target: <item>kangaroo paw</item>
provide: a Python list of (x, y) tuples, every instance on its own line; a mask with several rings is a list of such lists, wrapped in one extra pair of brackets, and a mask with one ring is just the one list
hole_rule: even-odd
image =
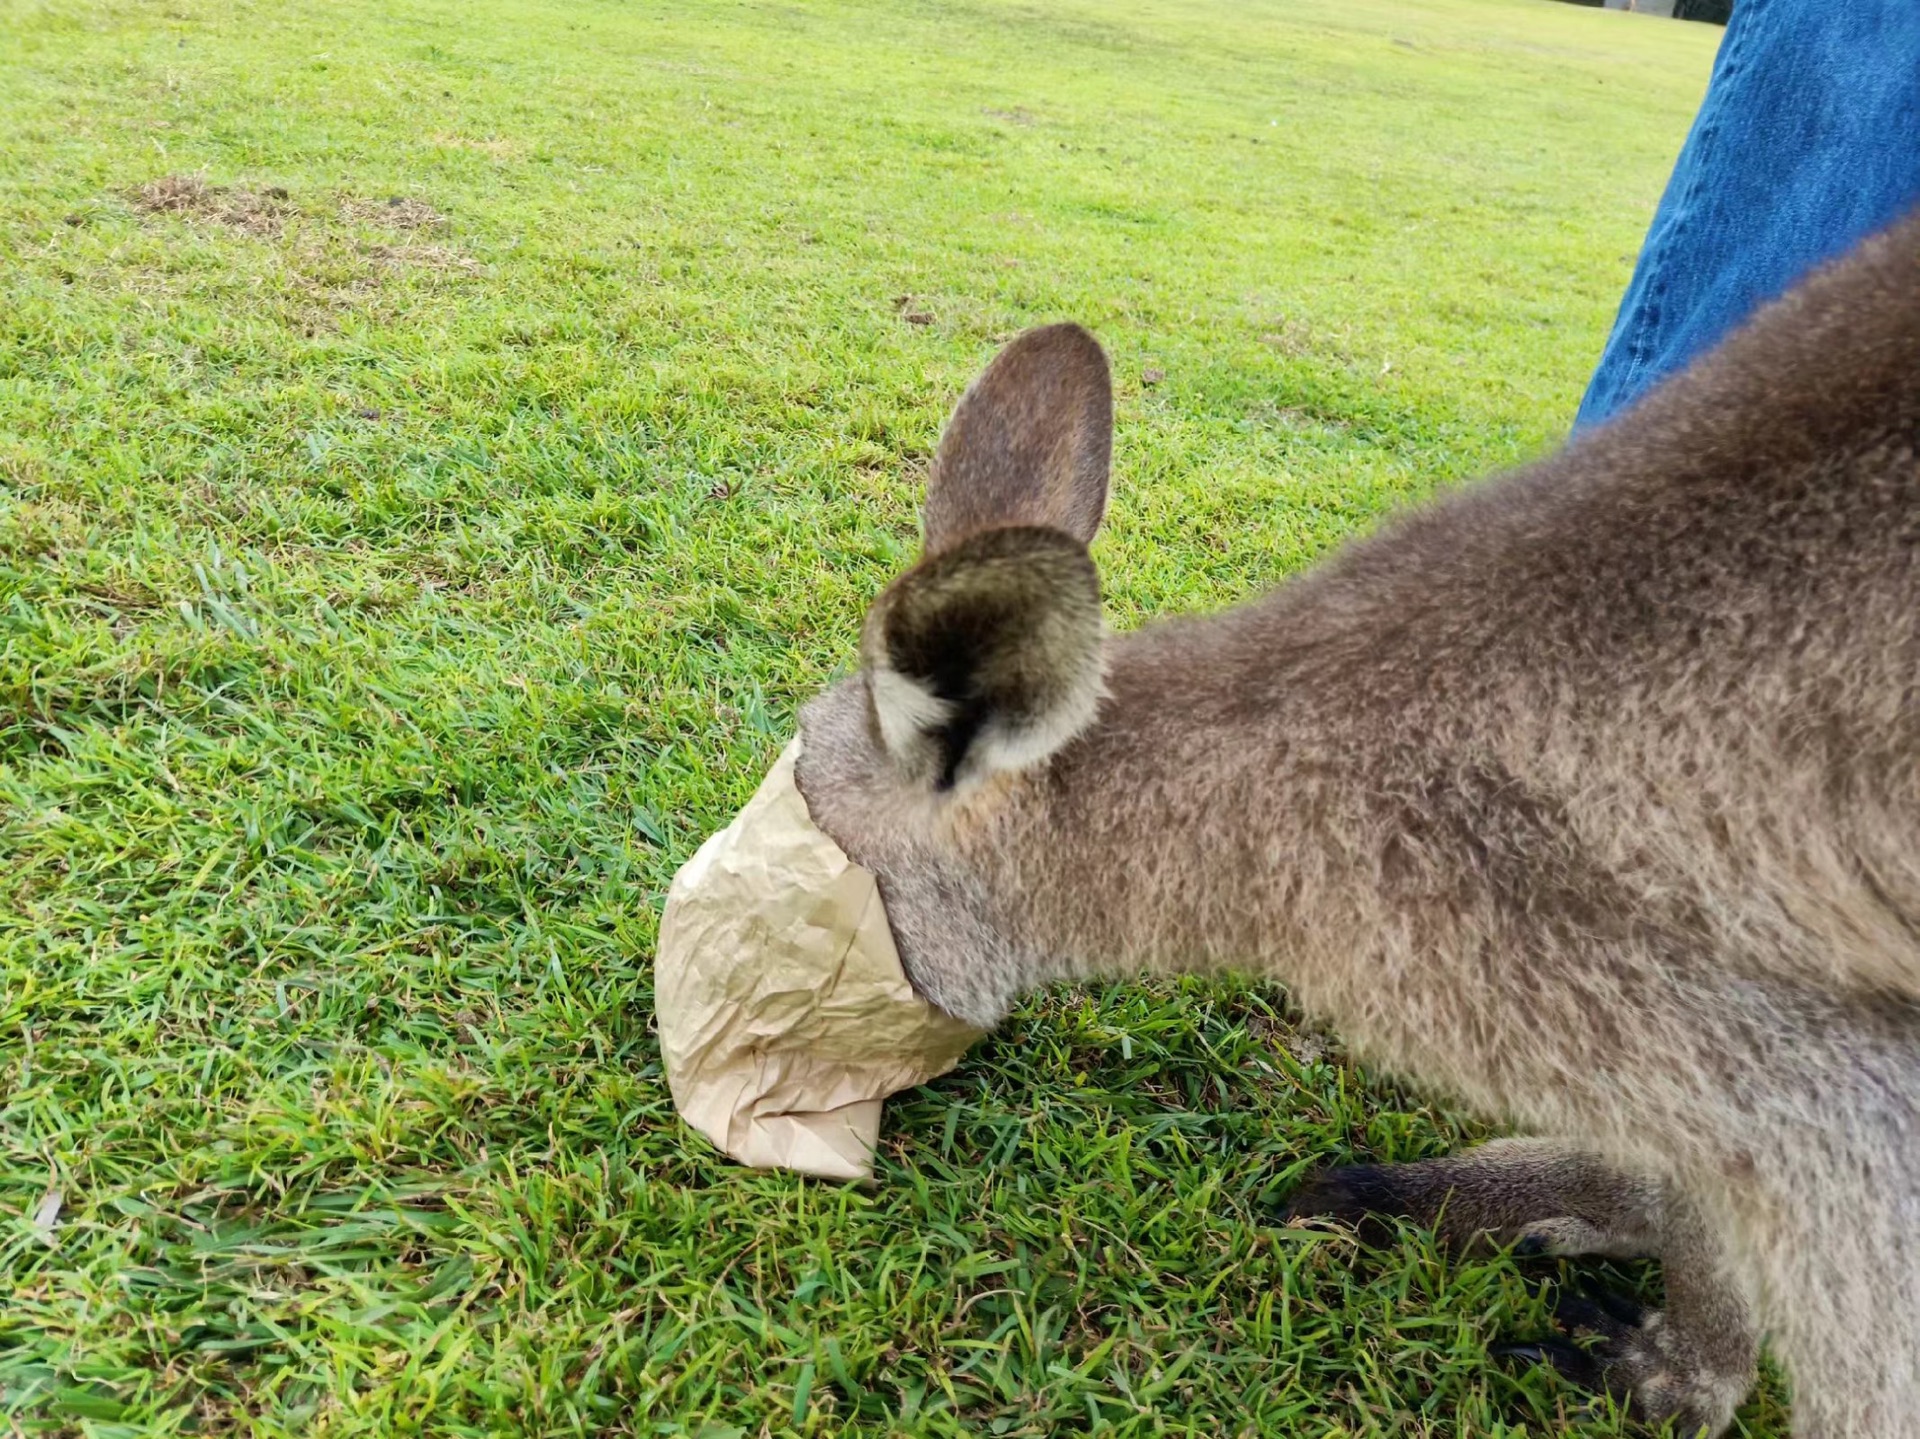
[(1627, 1297), (1592, 1290), (1585, 1294), (1563, 1294), (1553, 1306), (1553, 1318), (1568, 1338), (1496, 1346), (1494, 1353), (1525, 1364), (1547, 1364), (1578, 1387), (1613, 1395), (1640, 1422), (1655, 1427), (1671, 1422), (1676, 1439), (1717, 1436), (1725, 1430), (1752, 1380), (1747, 1372), (1732, 1375), (1716, 1373), (1688, 1352), (1688, 1346), (1671, 1331), (1662, 1312), (1646, 1309)]

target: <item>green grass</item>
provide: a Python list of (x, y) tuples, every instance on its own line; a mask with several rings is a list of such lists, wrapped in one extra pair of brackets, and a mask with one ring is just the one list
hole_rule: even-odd
[[(1041, 997), (948, 1079), (893, 1106), (874, 1190), (740, 1172), (677, 1126), (651, 1034), (649, 948), (673, 868), (752, 791), (802, 700), (849, 660), (863, 605), (914, 550), (916, 483), (949, 402), (1002, 338), (1040, 320), (1079, 318), (1109, 343), (1119, 376), (1117, 501), (1100, 550), (1116, 622), (1231, 601), (1297, 568), (1398, 501), (1541, 450), (1564, 430), (1703, 82), (1718, 31), (1531, 0), (903, 0), (899, 3), (0, 1), (0, 1168), (0, 1409), (14, 1433), (929, 1435), (1619, 1434), (1543, 1375), (1502, 1376), (1485, 1345), (1543, 1328), (1539, 1265), (1447, 1261), (1416, 1234), (1384, 1252), (1271, 1218), (1303, 1168), (1334, 1157), (1426, 1155), (1483, 1131), (1470, 1119), (1355, 1069), (1266, 992), (1174, 983)], [(1777, 1388), (1746, 1409), (1748, 1435), (1783, 1434)]]

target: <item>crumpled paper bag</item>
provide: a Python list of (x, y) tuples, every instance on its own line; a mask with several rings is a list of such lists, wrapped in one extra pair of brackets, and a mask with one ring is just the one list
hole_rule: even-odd
[(836, 1179), (870, 1179), (883, 1098), (950, 1070), (981, 1033), (925, 1003), (906, 981), (873, 874), (853, 863), (813, 822), (793, 777), (801, 742), (795, 737), (733, 823), (710, 838), (674, 877), (661, 923), (655, 969), (657, 1017), (669, 1087), (680, 1115), (733, 1158), (755, 1168), (785, 1168)]

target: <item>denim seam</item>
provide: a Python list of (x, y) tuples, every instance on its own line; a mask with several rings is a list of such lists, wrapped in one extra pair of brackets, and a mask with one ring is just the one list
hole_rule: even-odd
[[(1740, 75), (1747, 34), (1752, 27), (1750, 21), (1726, 37), (1727, 50), (1712, 83), (1720, 92), (1711, 115), (1706, 118), (1696, 138), (1698, 144), (1690, 158), (1692, 173), (1676, 214), (1661, 237), (1659, 252), (1655, 257), (1655, 280), (1644, 306), (1645, 315), (1616, 391), (1631, 389), (1647, 371), (1657, 348), (1668, 339), (1663, 333), (1664, 305), (1674, 269), (1668, 258), (1695, 220), (1706, 169), (1705, 158), (1717, 143), (1726, 84)], [(1750, 13), (1767, 0), (1744, 0)]]

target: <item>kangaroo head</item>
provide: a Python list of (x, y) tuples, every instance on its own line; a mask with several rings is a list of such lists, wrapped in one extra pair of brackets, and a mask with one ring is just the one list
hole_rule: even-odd
[[(1111, 395), (1107, 362), (1096, 340), (1075, 325), (1055, 325), (1026, 332), (1002, 351), (962, 397), (938, 445), (923, 511), (924, 554), (878, 597), (864, 622), (858, 673), (812, 701), (801, 715), (802, 751), (796, 776), (816, 822), (856, 860), (879, 875), (903, 956), (917, 982), (943, 967), (931, 950), (957, 942), (956, 929), (997, 929), (945, 859), (954, 828), (978, 828), (1017, 775), (1040, 767), (1093, 723), (1102, 697), (1103, 639), (1098, 578), (1087, 548), (1105, 512), (1111, 439)], [(933, 996), (967, 1018), (968, 1000), (950, 994)]]

